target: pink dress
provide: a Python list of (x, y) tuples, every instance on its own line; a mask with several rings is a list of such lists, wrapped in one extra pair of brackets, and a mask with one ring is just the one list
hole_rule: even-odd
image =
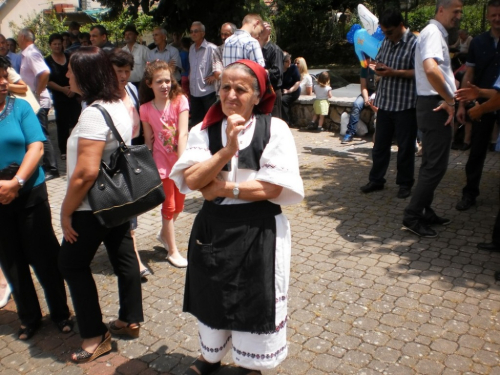
[(177, 153), (178, 137), (179, 133), (178, 126), (180, 112), (189, 111), (189, 106), (187, 98), (183, 95), (178, 95), (169, 105), (164, 114), (156, 109), (151, 101), (140, 106), (140, 120), (149, 123), (152, 129), (154, 135), (153, 150), (153, 157), (156, 163), (160, 176), (162, 180), (168, 178), (171, 170), (178, 158)]

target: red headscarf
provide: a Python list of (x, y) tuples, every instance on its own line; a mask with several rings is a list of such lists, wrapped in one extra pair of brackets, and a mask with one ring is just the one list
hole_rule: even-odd
[[(259, 64), (253, 61), (245, 59), (241, 59), (227, 66), (229, 67), (234, 64), (243, 64), (253, 71), (257, 78), (260, 94), (260, 102), (255, 106), (260, 113), (267, 114), (271, 113), (276, 96), (268, 77), (266, 70)], [(224, 117), (220, 101), (219, 101), (212, 105), (203, 119), (202, 130), (221, 121)]]

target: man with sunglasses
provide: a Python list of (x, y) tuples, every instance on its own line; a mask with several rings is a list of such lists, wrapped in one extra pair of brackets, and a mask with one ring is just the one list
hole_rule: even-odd
[(377, 117), (377, 125), (372, 153), (373, 164), (369, 176), (369, 183), (361, 187), (362, 193), (369, 193), (383, 188), (386, 181), (384, 177), (390, 164), (392, 139), (395, 133), (398, 146), (396, 184), (400, 186), (396, 197), (403, 199), (409, 197), (414, 181), (414, 157), (417, 131), (416, 112), (416, 94), (414, 72), (414, 62), (416, 42), (417, 38), (403, 23), (403, 18), (399, 10), (391, 9), (386, 9), (380, 17), (380, 26), (385, 35), (385, 39), (382, 44), (377, 56), (377, 62), (373, 66), (375, 73), (381, 77), (378, 86), (374, 106), (378, 108)]
[(190, 71), (189, 75), (190, 97), (190, 103), (191, 125), (193, 126), (201, 122), (211, 105), (215, 103), (216, 99), (215, 86), (216, 78), (213, 71), (213, 56), (217, 48), (215, 44), (206, 41), (205, 36), (205, 26), (200, 22), (193, 22), (190, 29), (190, 35), (193, 42), (189, 50), (189, 57)]

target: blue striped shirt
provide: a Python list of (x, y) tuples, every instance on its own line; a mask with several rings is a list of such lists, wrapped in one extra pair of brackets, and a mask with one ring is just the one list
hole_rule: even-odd
[(246, 59), (254, 61), (264, 67), (265, 67), (265, 63), (261, 47), (258, 41), (250, 35), (247, 31), (239, 29), (233, 35), (226, 39), (223, 51), (223, 65), (224, 67), (240, 59)]

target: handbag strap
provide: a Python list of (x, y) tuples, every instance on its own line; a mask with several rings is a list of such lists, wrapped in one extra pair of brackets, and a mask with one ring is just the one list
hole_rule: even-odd
[(124, 87), (128, 94), (133, 97), (134, 101), (134, 105), (138, 113), (140, 112), (140, 107), (139, 100), (133, 89), (129, 88), (128, 85)]
[(102, 114), (106, 122), (107, 126), (108, 126), (119, 143), (119, 147), (124, 150), (126, 150), (127, 146), (123, 140), (121, 136), (117, 130), (112, 119), (111, 118), (107, 110), (99, 104), (93, 104), (92, 107), (94, 107), (98, 109)]

